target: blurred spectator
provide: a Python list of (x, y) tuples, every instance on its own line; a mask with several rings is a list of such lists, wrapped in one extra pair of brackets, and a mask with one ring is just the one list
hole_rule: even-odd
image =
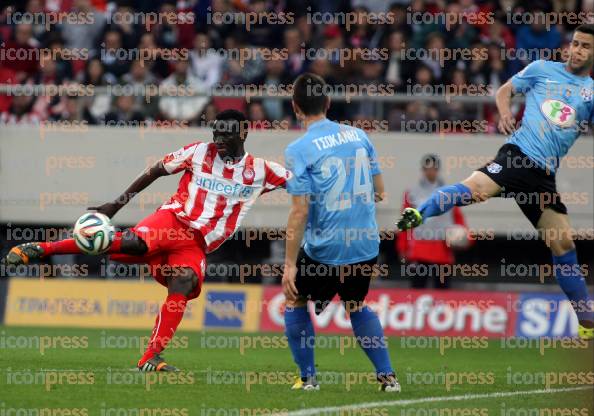
[(175, 16), (177, 15), (176, 2), (171, 0), (165, 0), (161, 5), (159, 12), (160, 17), (159, 22), (151, 27), (150, 32), (154, 35), (158, 45), (165, 48), (173, 48), (178, 47), (179, 33), (179, 29), (177, 24), (175, 24), (176, 20)]
[(401, 90), (406, 80), (410, 79), (412, 75), (412, 66), (410, 62), (405, 59), (404, 51), (406, 47), (405, 42), (404, 33), (400, 31), (393, 31), (387, 38), (387, 47), (390, 53), (390, 57), (387, 63), (386, 70), (384, 76), (387, 82), (395, 85), (397, 90)]
[(198, 128), (199, 127), (211, 129), (212, 125), (216, 119), (216, 115), (218, 114), (218, 109), (212, 102), (207, 104), (199, 118)]
[[(434, 86), (436, 83), (433, 73), (430, 68), (424, 65), (418, 66), (414, 75), (413, 84), (423, 87), (426, 86)], [(429, 88), (430, 92), (434, 90), (433, 88)]]
[(0, 125), (37, 125), (41, 122), (41, 117), (33, 111), (33, 98), (26, 95), (15, 95), (9, 108), (9, 109), (0, 113)]
[[(374, 85), (378, 86), (381, 84), (385, 84), (383, 77), (384, 68), (381, 61), (377, 60), (370, 60), (363, 62), (362, 61), (360, 74), (356, 79), (355, 83), (362, 87), (368, 85)], [(372, 100), (364, 100), (351, 104), (351, 107), (356, 107), (355, 114), (366, 117), (373, 117), (377, 112), (379, 106), (383, 105), (380, 101)], [(362, 88), (361, 91), (365, 91)]]
[(288, 56), (287, 68), (289, 77), (293, 79), (304, 71), (305, 63), (302, 54), (302, 41), (299, 29), (288, 27), (284, 33), (284, 46), (287, 50)]
[[(468, 103), (464, 103), (454, 100), (450, 100), (449, 102), (441, 103), (438, 107), (440, 114), (439, 120), (452, 121), (452, 126), (459, 125), (459, 121), (471, 123), (477, 119), (476, 104)], [(450, 90), (453, 96), (468, 96), (469, 89), (469, 85), (467, 81), (465, 72), (459, 69), (457, 69), (452, 72), (448, 85), (452, 88)], [(458, 132), (466, 132), (464, 131), (455, 131)]]
[(169, 63), (162, 56), (162, 50), (157, 45), (154, 34), (150, 33), (144, 33), (141, 37), (138, 49), (148, 58), (144, 60), (145, 65), (151, 73), (155, 75), (160, 79), (166, 78), (170, 73)]
[(551, 55), (552, 50), (560, 48), (562, 39), (556, 26), (552, 25), (547, 29), (543, 12), (539, 10), (535, 10), (533, 16), (534, 20), (531, 25), (524, 25), (518, 28), (516, 35), (517, 42), (516, 43), (518, 58), (512, 61), (512, 71), (517, 72), (534, 60), (541, 59), (540, 56), (546, 57)]
[(221, 55), (211, 48), (210, 41), (207, 35), (203, 33), (199, 33), (195, 35), (194, 42), (194, 49), (189, 53), (192, 75), (200, 81), (206, 88), (210, 89), (217, 85), (221, 79), (222, 75), (222, 67), (224, 59)]
[(80, 78), (80, 82), (85, 86), (94, 86), (94, 95), (82, 97), (81, 99), (84, 111), (85, 117), (89, 122), (89, 124), (97, 124), (104, 118), (105, 114), (109, 111), (111, 100), (110, 94), (106, 91), (101, 91), (100, 89), (108, 86), (107, 78), (105, 76), (103, 65), (98, 58), (89, 60), (84, 72)]
[(28, 0), (25, 7), (25, 11), (28, 15), (32, 16), (32, 33), (35, 38), (41, 42), (47, 33), (47, 29), (44, 23), (44, 19), (40, 18), (44, 12), (44, 1), (40, 0)]
[(14, 35), (13, 39), (6, 41), (2, 52), (6, 58), (3, 59), (3, 65), (7, 68), (15, 72), (15, 79), (20, 83), (24, 82), (27, 78), (35, 75), (38, 69), (39, 53), (39, 42), (33, 36), (33, 29), (31, 24), (20, 24), (15, 26)]
[(134, 21), (133, 9), (129, 6), (121, 3), (112, 14), (111, 17), (111, 23), (106, 30), (112, 31), (115, 30), (121, 35), (121, 39), (122, 47), (128, 49), (132, 49), (138, 46), (143, 29), (142, 25), (139, 23)]
[(35, 74), (31, 79), (33, 84), (49, 84), (60, 85), (64, 80), (63, 75), (58, 72), (58, 63), (54, 60), (52, 58), (50, 54), (46, 52), (47, 53), (41, 53), (40, 59), (39, 61), (40, 71)]
[(487, 46), (487, 59), (485, 60), (476, 59), (471, 62), (469, 67), (469, 71), (472, 83), (478, 85), (490, 85), (494, 91), (495, 90), (508, 80), (513, 74), (508, 71), (502, 58), (500, 55), (506, 51), (496, 44), (493, 43)]
[(198, 21), (197, 27), (201, 28), (201, 30), (205, 30), (210, 40), (213, 47), (218, 50), (224, 47), (224, 42), (238, 27), (234, 24), (230, 24), (226, 18), (224, 18), (234, 11), (228, 1), (224, 0), (211, 0), (210, 10), (205, 9), (203, 14), (200, 10), (196, 10), (200, 2), (196, 2), (195, 11)]
[[(31, 84), (57, 85), (61, 85), (63, 80), (58, 76), (56, 63), (47, 52), (41, 54), (40, 65), (41, 71), (29, 80)], [(56, 107), (60, 105), (61, 99), (60, 95), (36, 95), (33, 100), (33, 112), (38, 115), (41, 120), (45, 120), (56, 111)]]
[[(471, 44), (478, 34), (478, 31), (464, 19), (456, 19), (456, 21), (451, 24), (446, 32), (446, 44), (448, 48), (453, 49), (469, 48)], [(463, 13), (463, 6), (455, 2), (452, 2), (446, 6), (446, 13), (450, 16), (465, 16)]]
[(400, 125), (403, 126), (406, 132), (424, 133), (432, 133), (437, 131), (437, 127), (433, 121), (439, 120), (439, 113), (435, 106), (423, 101), (413, 101), (408, 103), (407, 103), (404, 116)]
[[(226, 40), (225, 48), (229, 50), (227, 58), (224, 62), (223, 67), (222, 84), (234, 85), (251, 84), (255, 82), (264, 74), (265, 64), (262, 54), (256, 53), (256, 49), (248, 45), (239, 37), (232, 36)], [(240, 56), (240, 50), (244, 50), (244, 54), (250, 58), (246, 59)]]
[(49, 37), (47, 45), (52, 57), (55, 61), (57, 77), (62, 80), (74, 80), (74, 74), (72, 64), (72, 59), (64, 59), (64, 53), (69, 51), (65, 49), (63, 41), (57, 32), (54, 35)]
[(135, 101), (133, 96), (125, 95), (116, 97), (113, 111), (108, 112), (105, 117), (105, 125), (113, 127), (124, 126), (139, 126), (144, 120), (144, 115), (138, 111), (134, 110)]
[(269, 19), (261, 18), (272, 11), (268, 0), (252, 0), (249, 4), (250, 12), (255, 14), (258, 18), (257, 21), (248, 28), (244, 24), (242, 28), (244, 37), (249, 45), (263, 47), (271, 47), (275, 45), (276, 41), (282, 32), (282, 25), (276, 24), (269, 21)]
[(487, 44), (490, 42), (497, 45), (502, 49), (515, 47), (515, 40), (512, 33), (510, 29), (506, 26), (498, 19), (494, 19), (493, 23), (489, 25), (485, 25), (486, 30), (480, 39), (483, 43)]
[(328, 59), (332, 65), (340, 65), (340, 56), (339, 54), (340, 50), (345, 48), (345, 42), (344, 37), (339, 26), (334, 24), (332, 25), (328, 25), (324, 30), (323, 35), (324, 37), (323, 42), (322, 49), (328, 51), (329, 55)]
[[(396, 240), (396, 250), (401, 261), (409, 263), (407, 269), (414, 273), (407, 273), (411, 279), (411, 287), (418, 289), (427, 288), (430, 279), (434, 281), (435, 289), (446, 289), (450, 286), (449, 276), (439, 276), (436, 265), (454, 264), (455, 258), (452, 246), (468, 246), (469, 241), (466, 235), (466, 225), (464, 217), (460, 208), (456, 207), (445, 215), (433, 218), (412, 230), (398, 233)], [(421, 177), (418, 183), (404, 192), (402, 209), (409, 207), (416, 207), (430, 196), (434, 190), (444, 185), (444, 181), (439, 177), (440, 161), (438, 155), (428, 154), (421, 159)]]
[(108, 30), (105, 34), (100, 50), (99, 58), (103, 64), (105, 73), (105, 76), (109, 83), (114, 83), (124, 74), (128, 71), (129, 65), (128, 57), (132, 54), (130, 50), (123, 48), (121, 35), (119, 31), (115, 30)]
[(78, 96), (66, 96), (61, 99), (59, 105), (55, 107), (55, 111), (48, 118), (49, 120), (53, 121), (66, 122), (64, 121), (75, 123), (73, 122), (84, 120), (84, 117), (81, 105)]
[[(415, 49), (420, 49), (425, 48), (427, 37), (432, 33), (445, 32), (444, 26), (440, 24), (438, 19), (431, 19), (429, 23), (408, 25), (411, 27), (413, 33), (410, 37), (409, 47)], [(409, 7), (407, 9), (409, 15), (419, 16), (423, 16), (428, 13), (423, 0), (412, 0)]]
[[(404, 37), (408, 39), (412, 36), (413, 32), (411, 27), (412, 25), (408, 24), (407, 17), (407, 7), (403, 4), (397, 4), (394, 2), (390, 7), (390, 17), (391, 15), (393, 20), (388, 29), (388, 33), (392, 33), (397, 31), (403, 33)], [(405, 2), (408, 3), (408, 1)]]
[(158, 110), (157, 103), (157, 97), (148, 97), (146, 93), (147, 86), (157, 85), (157, 79), (148, 69), (146, 65), (146, 61), (138, 60), (132, 62), (129, 72), (123, 75), (122, 82), (133, 87), (135, 91), (134, 95), (135, 99), (135, 104), (134, 109), (141, 112), (147, 116), (153, 118), (156, 116)]
[(250, 129), (267, 129), (271, 128), (271, 123), (267, 114), (261, 102), (259, 101), (253, 101), (248, 105), (247, 116), (250, 123)]
[(105, 26), (106, 22), (105, 16), (93, 7), (91, 0), (73, 0), (71, 12), (76, 16), (81, 16), (80, 21), (72, 21), (72, 19), (65, 19), (59, 26), (67, 48), (73, 49), (84, 50), (91, 52), (95, 50), (96, 46)]
[(159, 109), (164, 118), (170, 120), (194, 121), (201, 113), (208, 101), (208, 97), (202, 97), (192, 96), (192, 92), (204, 91), (198, 80), (193, 77), (189, 72), (189, 61), (179, 59), (175, 64), (174, 72), (160, 84), (160, 87), (170, 92), (183, 90), (183, 94), (179, 92), (179, 96), (161, 96), (159, 102)]
[(351, 25), (347, 40), (348, 45), (353, 48), (369, 48), (371, 39), (371, 29), (367, 18), (365, 17), (368, 12), (368, 7), (359, 6), (352, 11), (355, 13), (355, 24)]
[(427, 38), (425, 46), (429, 57), (423, 61), (424, 65), (431, 69), (433, 77), (439, 85), (447, 77), (449, 72), (455, 67), (456, 61), (449, 59), (443, 59), (448, 56), (445, 53), (446, 46), (444, 36), (440, 33), (432, 33), (427, 36)]
[[(266, 71), (263, 77), (255, 82), (258, 85), (264, 85), (268, 87), (276, 87), (278, 92), (281, 86), (286, 86), (291, 84), (291, 80), (286, 76), (285, 65), (284, 60), (278, 57), (266, 61)], [(274, 98), (268, 98), (262, 101), (263, 108), (272, 120), (280, 120), (285, 112), (288, 112), (287, 103), (280, 99)]]

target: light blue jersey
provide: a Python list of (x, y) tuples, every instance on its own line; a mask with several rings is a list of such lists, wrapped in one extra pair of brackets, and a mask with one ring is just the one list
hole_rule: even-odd
[(520, 72), (512, 77), (513, 91), (526, 94), (526, 105), (520, 128), (513, 133), (508, 142), (516, 145), (541, 168), (554, 172), (559, 165), (559, 161), (568, 151), (580, 134), (587, 130), (588, 123), (592, 120), (593, 112), (593, 80), (588, 76), (581, 77), (568, 72), (565, 67), (566, 63), (538, 60), (528, 65)]
[(336, 265), (356, 263), (372, 259), (378, 255), (379, 243), (374, 197), (373, 176), (381, 173), (377, 161), (375, 149), (364, 131), (324, 119), (310, 125), (306, 133), (288, 146), (285, 152), (286, 167), (293, 173), (293, 177), (287, 182), (287, 192), (292, 195), (309, 195), (311, 199), (309, 206), (309, 214), (304, 237), (305, 242), (304, 249), (308, 256), (321, 263)]

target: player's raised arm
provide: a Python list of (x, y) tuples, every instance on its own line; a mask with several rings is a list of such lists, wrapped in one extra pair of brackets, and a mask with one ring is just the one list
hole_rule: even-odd
[(145, 189), (160, 177), (180, 172), (187, 169), (191, 169), (191, 160), (198, 146), (203, 143), (196, 142), (166, 155), (161, 159), (143, 171), (134, 181), (115, 201), (107, 203), (97, 207), (89, 207), (88, 209), (97, 211), (111, 218), (135, 196)]
[(113, 201), (109, 202), (97, 207), (90, 207), (87, 209), (97, 211), (111, 218), (135, 196), (141, 192), (154, 182), (157, 178), (170, 174), (165, 168), (161, 160), (144, 170), (120, 196)]
[(511, 78), (499, 88), (496, 93), (496, 104), (500, 117), (498, 126), (500, 131), (504, 134), (508, 135), (514, 132), (516, 128), (516, 121), (511, 112), (511, 99), (514, 93), (512, 82)]
[(374, 198), (375, 202), (382, 202), (385, 197), (385, 189), (383, 177), (381, 173), (373, 176), (374, 192)]

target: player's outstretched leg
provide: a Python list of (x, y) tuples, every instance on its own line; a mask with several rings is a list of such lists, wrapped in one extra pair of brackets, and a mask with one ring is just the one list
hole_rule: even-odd
[(572, 232), (568, 217), (549, 208), (544, 210), (538, 222), (538, 228), (545, 242), (550, 248), (552, 252), (554, 271), (557, 282), (572, 304), (579, 322), (578, 331), (579, 337), (586, 340), (594, 340), (594, 318), (593, 301), (589, 295), (585, 279), (578, 261), (576, 249), (572, 237)]
[(380, 383), (380, 390), (388, 392), (400, 392), (401, 387), (396, 377), (390, 361), (387, 342), (378, 317), (369, 307), (364, 305), (361, 307), (355, 307), (350, 313), (350, 318), (354, 334), (359, 344), (375, 367), (377, 378)]
[(474, 202), (483, 201), (499, 193), (501, 189), (493, 180), (484, 173), (476, 170), (470, 177), (459, 183), (444, 186), (437, 189), (418, 208), (406, 208), (403, 212), (401, 217), (396, 224), (398, 229), (402, 231), (417, 227), (430, 217), (442, 215), (450, 210), (455, 206), (463, 206), (468, 205)]
[(163, 358), (161, 354), (174, 335), (183, 317), (190, 294), (194, 293), (199, 283), (198, 275), (189, 267), (180, 267), (171, 269), (171, 276), (167, 278), (168, 294), (155, 321), (155, 325), (145, 353), (138, 362), (137, 366), (140, 371), (179, 371), (176, 367), (169, 365)]
[[(53, 242), (36, 242), (24, 243), (16, 246), (11, 249), (5, 258), (6, 264), (16, 266), (27, 264), (33, 260), (43, 259), (53, 255), (68, 254), (84, 254), (77, 246), (74, 239), (66, 239)], [(107, 253), (112, 254), (124, 254), (140, 256), (147, 252), (147, 247), (144, 241), (134, 234), (127, 231), (115, 233), (114, 239)]]
[(314, 352), (315, 336), (313, 324), (307, 306), (307, 302), (301, 301), (291, 302), (287, 301), (284, 314), (285, 324), (285, 333), (295, 362), (298, 366), (300, 370), (300, 377), (297, 378), (291, 389), (310, 391), (319, 390), (319, 385), (316, 380), (316, 373), (314, 361)]
[(462, 206), (472, 204), (472, 190), (462, 183), (457, 184), (444, 186), (434, 191), (417, 209), (410, 207), (404, 210), (401, 217), (396, 224), (399, 230), (404, 231), (421, 225), (425, 219), (443, 214), (451, 209), (455, 206)]

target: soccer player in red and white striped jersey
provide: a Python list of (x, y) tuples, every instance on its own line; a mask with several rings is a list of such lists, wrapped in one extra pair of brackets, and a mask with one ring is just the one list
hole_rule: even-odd
[[(217, 115), (213, 128), (213, 143), (196, 142), (167, 155), (137, 178), (121, 196), (113, 202), (90, 208), (111, 218), (136, 195), (160, 177), (183, 172), (176, 193), (154, 213), (144, 219), (134, 227), (117, 234), (108, 252), (113, 260), (132, 263), (149, 263), (154, 279), (168, 288), (168, 296), (159, 313), (146, 352), (137, 364), (141, 371), (175, 371), (175, 367), (168, 365), (160, 355), (173, 336), (183, 316), (187, 301), (198, 297), (204, 278), (207, 254), (215, 250), (237, 230), (246, 214), (259, 195), (284, 186), (291, 173), (279, 164), (252, 156), (243, 149), (247, 135), (247, 120), (244, 114), (235, 110), (225, 110)], [(13, 248), (6, 258), (8, 264), (25, 264), (32, 260), (58, 254), (71, 254), (82, 253), (72, 238), (54, 242), (26, 243)]]

